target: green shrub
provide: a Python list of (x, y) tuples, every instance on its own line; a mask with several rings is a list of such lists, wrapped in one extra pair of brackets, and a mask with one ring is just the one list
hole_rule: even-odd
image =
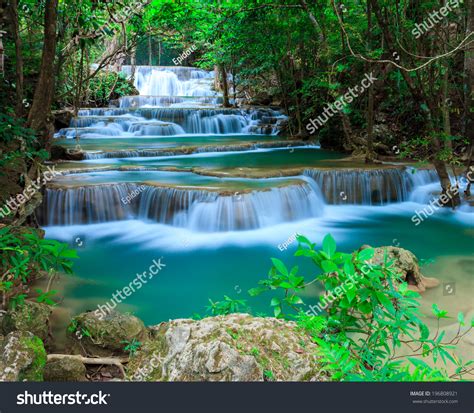
[[(370, 261), (375, 251), (369, 248), (349, 254), (337, 252), (335, 240), (329, 235), (324, 238), (321, 251), (304, 236), (298, 236), (299, 247), (295, 255), (310, 259), (322, 272), (309, 281), (298, 275), (298, 266), (288, 270), (284, 263), (275, 258), (268, 278), (259, 282), (259, 286), (249, 291), (250, 295), (258, 295), (266, 291), (280, 292), (269, 301), (276, 317), (297, 318), (298, 325), (309, 333), (318, 345), (319, 362), (334, 380), (369, 381), (442, 381), (456, 378), (462, 379), (465, 374), (473, 370), (473, 361), (463, 362), (451, 353), (460, 339), (472, 330), (474, 319), (470, 323), (470, 327), (465, 327), (464, 314), (458, 314), (459, 329), (456, 336), (447, 342), (443, 341), (444, 334), (439, 327), (439, 320), (448, 317), (447, 312), (433, 305), (433, 313), (438, 320), (438, 330), (432, 335), (422, 320), (418, 300), (419, 294), (409, 290), (408, 286), (392, 268), (392, 263), (385, 259), (384, 265), (371, 265)], [(327, 294), (335, 291), (326, 309), (318, 316), (303, 311), (304, 302), (298, 295), (310, 284), (316, 281), (322, 282)], [(408, 355), (401, 355), (397, 352), (402, 346), (413, 351)], [(455, 366), (454, 373), (450, 377), (447, 372), (448, 362)], [(440, 369), (433, 367), (439, 358), (445, 366)], [(429, 358), (430, 363), (423, 361)]]
[(87, 103), (91, 106), (107, 106), (111, 99), (117, 99), (123, 96), (132, 95), (136, 94), (137, 92), (134, 86), (126, 77), (126, 76), (120, 73), (110, 72), (101, 72), (91, 79), (89, 85)]
[[(69, 248), (67, 244), (53, 240), (43, 239), (36, 230), (29, 228), (16, 228), (9, 226), (2, 226), (0, 230), (0, 291), (7, 305), (13, 306), (20, 305), (24, 301), (29, 285), (43, 274), (53, 276), (56, 271), (63, 271), (67, 274), (72, 274), (73, 259), (78, 258), (76, 251)], [(56, 292), (38, 290), (38, 301), (50, 304), (54, 304), (50, 297)]]

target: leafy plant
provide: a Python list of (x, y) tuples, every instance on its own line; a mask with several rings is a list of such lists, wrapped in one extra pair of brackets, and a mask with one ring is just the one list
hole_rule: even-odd
[(246, 300), (233, 299), (226, 295), (225, 294), (224, 300), (215, 302), (209, 299), (210, 305), (205, 308), (212, 316), (221, 315), (227, 315), (232, 313), (236, 313), (240, 311), (240, 309), (246, 306)]
[[(338, 252), (333, 238), (327, 234), (320, 250), (304, 236), (298, 236), (299, 247), (295, 255), (310, 259), (321, 271), (311, 282), (305, 282), (304, 277), (298, 275), (298, 266), (288, 270), (281, 261), (274, 259), (268, 278), (259, 282), (259, 287), (251, 290), (250, 295), (258, 295), (266, 291), (279, 292), (279, 297), (272, 297), (270, 305), (274, 307), (276, 317), (296, 318), (299, 326), (310, 334), (318, 347), (319, 362), (333, 380), (372, 381), (424, 381), (447, 380), (454, 377), (462, 378), (464, 374), (473, 370), (473, 360), (464, 363), (453, 355), (452, 351), (461, 338), (471, 331), (474, 321), (467, 328), (462, 312), (458, 316), (459, 329), (455, 337), (447, 342), (443, 341), (445, 334), (439, 328), (439, 320), (448, 317), (448, 313), (433, 304), (433, 313), (438, 321), (437, 331), (433, 335), (421, 318), (417, 293), (409, 290), (407, 284), (395, 270), (386, 255), (381, 265), (370, 263), (375, 253), (371, 247), (349, 254)], [(297, 296), (313, 281), (320, 281), (326, 290), (325, 299), (331, 303), (327, 305), (325, 316), (306, 315), (302, 310), (303, 301)], [(412, 350), (408, 356), (400, 355), (398, 350), (402, 347)], [(455, 366), (455, 373), (450, 376), (447, 372), (448, 362)], [(443, 364), (442, 368), (433, 367), (440, 358)], [(423, 361), (429, 357), (431, 364)]]
[(89, 87), (89, 94), (88, 98), (91, 103), (98, 106), (104, 106), (108, 105), (110, 99), (116, 99), (123, 96), (132, 95), (136, 93), (136, 89), (134, 87), (126, 77), (126, 76), (120, 73), (110, 72), (102, 72), (90, 80)]
[[(0, 289), (7, 301), (11, 299), (11, 305), (15, 306), (20, 304), (25, 297), (25, 291), (30, 284), (44, 274), (52, 275), (57, 271), (63, 271), (67, 274), (72, 274), (73, 259), (78, 258), (76, 251), (69, 248), (67, 244), (53, 240), (43, 239), (36, 230), (4, 226), (0, 230), (0, 266), (2, 270), (0, 277)], [(36, 300), (50, 304), (55, 304), (51, 297), (57, 292), (53, 291), (45, 292), (38, 290), (39, 296)]]
[(125, 340), (121, 341), (121, 343), (126, 344), (124, 348), (124, 351), (128, 352), (130, 355), (131, 356), (135, 355), (135, 354), (139, 349), (142, 345), (142, 343), (136, 339), (134, 338), (131, 340)]

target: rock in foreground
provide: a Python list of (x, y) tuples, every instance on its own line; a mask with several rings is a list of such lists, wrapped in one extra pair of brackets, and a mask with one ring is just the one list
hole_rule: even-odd
[(298, 330), (295, 323), (271, 318), (258, 318), (245, 314), (230, 314), (232, 315), (207, 318), (198, 321), (187, 319), (173, 320), (151, 328), (151, 337), (130, 361), (128, 368), (128, 379), (135, 381), (261, 381), (266, 380), (289, 381), (323, 381), (327, 380), (321, 371), (316, 356), (316, 345), (312, 343), (310, 337), (302, 331)]
[(5, 317), (3, 317), (2, 327), (4, 335), (14, 331), (30, 332), (44, 341), (48, 340), (49, 330), (49, 318), (52, 311), (48, 305), (30, 301), (26, 301), (21, 305), (17, 307), (17, 308), (6, 313)]
[[(407, 282), (410, 289), (419, 292), (423, 292), (428, 288), (432, 288), (439, 285), (439, 281), (436, 279), (423, 276), (420, 269), (416, 256), (410, 251), (402, 248), (390, 246), (386, 246), (382, 247), (374, 248), (374, 256), (369, 262), (373, 264), (382, 265), (386, 260), (388, 263), (392, 262), (391, 268), (397, 273), (401, 275), (403, 280)], [(360, 249), (367, 248), (365, 246)]]
[(43, 343), (39, 338), (28, 332), (15, 331), (7, 335), (6, 337), (0, 336), (0, 381), (43, 381), (43, 372), (46, 361), (46, 352), (44, 348)]
[(128, 314), (122, 314), (116, 311), (112, 311), (108, 314), (104, 315), (96, 311), (83, 313), (75, 317), (68, 329), (69, 341), (69, 349), (72, 354), (81, 354), (84, 356), (100, 356), (123, 355), (127, 353), (123, 350), (127, 343), (134, 341), (142, 342), (147, 336), (147, 331), (142, 321), (136, 317)]

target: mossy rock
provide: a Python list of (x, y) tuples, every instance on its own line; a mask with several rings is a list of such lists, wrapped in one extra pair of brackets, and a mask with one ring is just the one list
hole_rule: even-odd
[(52, 310), (48, 305), (30, 301), (26, 301), (21, 305), (16, 307), (15, 310), (11, 310), (5, 314), (3, 318), (2, 327), (3, 333), (7, 334), (14, 331), (26, 331), (30, 332), (44, 341), (48, 340), (49, 330), (49, 320)]
[(68, 342), (68, 350), (73, 354), (81, 354), (85, 356), (99, 356), (126, 355), (124, 349), (126, 342), (130, 342), (134, 340), (142, 342), (147, 338), (148, 333), (142, 321), (133, 315), (126, 314), (122, 314), (116, 311), (112, 311), (106, 315), (98, 311), (81, 313), (73, 319), (67, 330)]
[(15, 331), (9, 334), (5, 337), (0, 337), (0, 381), (43, 381), (43, 373), (47, 358), (43, 343), (41, 339), (28, 332)]
[(44, 380), (52, 382), (75, 382), (86, 381), (86, 367), (81, 361), (71, 356), (72, 357), (66, 357), (56, 360), (47, 361), (44, 372)]
[(150, 338), (134, 356), (130, 358), (127, 371), (127, 379), (133, 381), (262, 381), (266, 380), (287, 381), (323, 381), (328, 380), (320, 365), (316, 353), (317, 347), (306, 333), (298, 329), (295, 323), (271, 318), (263, 318), (253, 317), (247, 314), (232, 314), (227, 316), (210, 317), (198, 321), (189, 319), (173, 320), (150, 328)]
[[(421, 271), (417, 258), (411, 251), (402, 248), (391, 246), (384, 246), (382, 247), (374, 248), (374, 257), (368, 262), (377, 265), (382, 265), (386, 262), (391, 263), (390, 267), (394, 272), (400, 276), (402, 281), (407, 283), (409, 288), (414, 291), (423, 292), (427, 289), (435, 287), (439, 285), (439, 279), (424, 276)], [(371, 248), (370, 246), (364, 245), (359, 249)]]

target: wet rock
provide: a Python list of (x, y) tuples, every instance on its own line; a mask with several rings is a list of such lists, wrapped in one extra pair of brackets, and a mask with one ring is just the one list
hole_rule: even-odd
[(151, 328), (151, 337), (129, 362), (128, 369), (128, 379), (135, 381), (262, 381), (270, 377), (274, 380), (283, 381), (323, 381), (327, 379), (320, 370), (316, 355), (316, 346), (306, 334), (298, 330), (295, 323), (271, 318), (258, 318), (245, 314), (230, 314), (232, 315), (206, 318), (198, 321), (187, 319), (173, 320)]
[(48, 305), (30, 301), (26, 301), (21, 305), (16, 307), (16, 309), (7, 312), (3, 318), (2, 325), (3, 334), (7, 334), (14, 331), (30, 332), (44, 341), (48, 340), (49, 330), (49, 320), (52, 310)]
[(51, 161), (64, 160), (75, 160), (75, 161), (84, 159), (84, 152), (79, 149), (67, 149), (61, 146), (53, 145), (51, 148)]
[(65, 357), (60, 359), (48, 361), (46, 364), (44, 372), (44, 381), (61, 382), (73, 382), (86, 381), (86, 368), (84, 364), (79, 360), (73, 357)]
[[(397, 273), (401, 275), (403, 280), (407, 282), (410, 289), (419, 292), (423, 292), (428, 288), (432, 288), (439, 285), (439, 280), (432, 278), (423, 276), (420, 269), (416, 256), (410, 251), (402, 248), (391, 246), (386, 246), (382, 247), (374, 248), (374, 257), (368, 262), (373, 264), (382, 265), (387, 259), (387, 262), (392, 262), (391, 267)], [(366, 245), (360, 248), (363, 249), (370, 247)]]
[(105, 315), (97, 311), (80, 314), (73, 319), (67, 330), (68, 340), (68, 350), (73, 354), (81, 354), (85, 356), (99, 356), (124, 355), (125, 342), (130, 342), (135, 339), (141, 343), (147, 336), (147, 331), (142, 321), (134, 316), (113, 311)]
[(0, 336), (0, 381), (42, 381), (44, 368), (46, 361), (46, 353), (43, 343), (41, 339), (28, 332), (15, 331), (5, 336)]
[(52, 112), (53, 117), (54, 121), (54, 126), (56, 130), (58, 130), (64, 128), (68, 128), (70, 124), (72, 119), (74, 118), (74, 111), (72, 110), (65, 109), (63, 110), (57, 110)]

